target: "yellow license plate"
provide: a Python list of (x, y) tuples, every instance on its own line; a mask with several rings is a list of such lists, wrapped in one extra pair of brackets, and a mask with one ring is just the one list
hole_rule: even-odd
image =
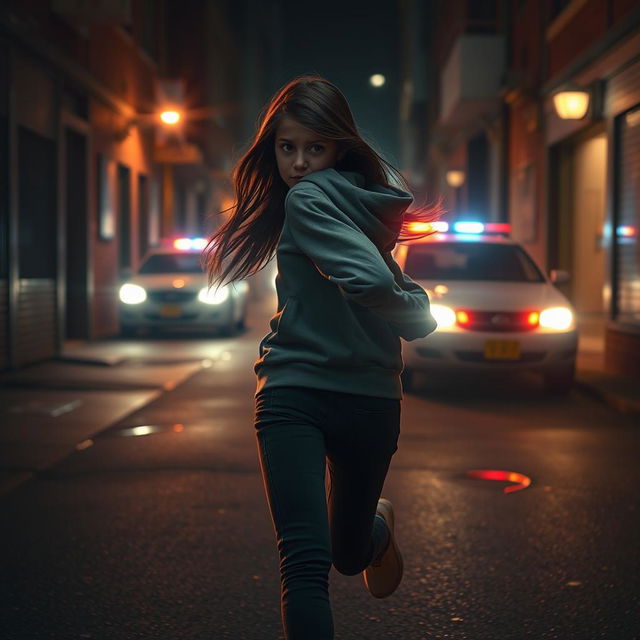
[(182, 314), (182, 307), (179, 305), (163, 305), (159, 314), (163, 317), (170, 318), (179, 318)]
[(517, 341), (495, 340), (489, 340), (485, 342), (484, 351), (484, 355), (485, 359), (500, 360), (516, 360), (520, 358), (520, 343)]

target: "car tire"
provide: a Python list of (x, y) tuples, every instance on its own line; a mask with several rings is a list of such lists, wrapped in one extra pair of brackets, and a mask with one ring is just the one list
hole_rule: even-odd
[(559, 396), (567, 395), (573, 387), (575, 379), (575, 364), (567, 369), (544, 375), (544, 387), (547, 394)]
[(121, 337), (127, 338), (136, 337), (138, 334), (138, 329), (134, 326), (122, 325), (120, 329), (120, 333)]
[(219, 335), (226, 338), (233, 337), (237, 334), (237, 328), (236, 324), (230, 324), (223, 327), (219, 329)]
[(414, 370), (405, 367), (400, 376), (402, 384), (403, 392), (409, 392), (413, 389), (414, 381)]

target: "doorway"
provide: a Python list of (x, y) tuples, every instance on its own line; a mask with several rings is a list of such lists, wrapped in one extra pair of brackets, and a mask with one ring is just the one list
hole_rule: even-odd
[(603, 319), (606, 307), (605, 290), (606, 253), (603, 241), (605, 210), (607, 147), (606, 132), (599, 131), (594, 134), (557, 145), (551, 149), (550, 162), (548, 245), (548, 264), (550, 269), (561, 269), (571, 272), (571, 282), (558, 286), (569, 298), (579, 314), (590, 315)]
[(88, 339), (90, 332), (89, 326), (88, 239), (87, 191), (87, 145), (86, 136), (70, 128), (65, 128), (66, 168), (65, 193), (66, 213), (65, 217), (66, 251), (65, 286), (65, 339)]
[(578, 312), (588, 315), (603, 314), (606, 307), (605, 292), (605, 250), (603, 240), (605, 216), (606, 172), (607, 142), (606, 134), (602, 133), (577, 144), (574, 149), (574, 160), (572, 190), (574, 234), (573, 241), (573, 257), (571, 270), (574, 282), (573, 293), (573, 302)]
[(119, 254), (119, 267), (121, 272), (130, 269), (131, 265), (131, 172), (129, 167), (119, 164), (117, 170), (118, 194), (118, 211), (119, 209), (118, 224)]

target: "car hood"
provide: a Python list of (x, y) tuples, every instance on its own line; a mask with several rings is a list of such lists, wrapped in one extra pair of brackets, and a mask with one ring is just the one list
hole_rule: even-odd
[(547, 282), (539, 283), (467, 281), (446, 281), (422, 280), (417, 282), (427, 290), (432, 304), (441, 304), (453, 307), (468, 310), (501, 311), (514, 311), (537, 310), (555, 306), (571, 306), (566, 297), (551, 284)]

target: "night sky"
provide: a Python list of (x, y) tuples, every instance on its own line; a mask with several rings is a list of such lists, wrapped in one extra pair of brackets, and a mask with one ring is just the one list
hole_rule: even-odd
[[(361, 132), (388, 159), (397, 163), (398, 157), (397, 122), (398, 118), (398, 98), (400, 86), (400, 45), (398, 9), (395, 0), (326, 0), (310, 3), (291, 0), (283, 0), (283, 59), (284, 81), (305, 73), (319, 74), (336, 84), (346, 96)], [(387, 81), (384, 86), (376, 89), (369, 84), (369, 77), (375, 73), (385, 74)]]

